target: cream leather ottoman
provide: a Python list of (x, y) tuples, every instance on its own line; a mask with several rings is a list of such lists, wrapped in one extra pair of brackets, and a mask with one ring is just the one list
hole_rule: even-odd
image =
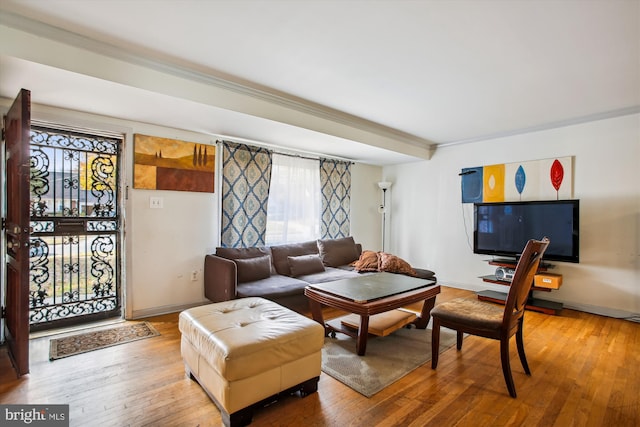
[(312, 320), (266, 299), (251, 297), (211, 304), (185, 310), (179, 314), (179, 329), (181, 333), (181, 352), (188, 374), (197, 381), (221, 410), (223, 422), (227, 426), (246, 425), (251, 422), (254, 408), (262, 404), (270, 402), (280, 394), (300, 391), (302, 396), (315, 392), (321, 369), (321, 351), (324, 341), (324, 327)]

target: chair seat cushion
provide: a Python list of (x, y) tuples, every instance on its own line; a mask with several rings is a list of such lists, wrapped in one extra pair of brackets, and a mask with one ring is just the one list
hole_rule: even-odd
[(504, 312), (504, 306), (501, 306), (473, 299), (465, 298), (459, 298), (436, 305), (431, 312), (431, 316), (439, 319), (443, 322), (463, 322), (468, 325), (478, 328), (492, 330), (499, 330), (502, 324)]

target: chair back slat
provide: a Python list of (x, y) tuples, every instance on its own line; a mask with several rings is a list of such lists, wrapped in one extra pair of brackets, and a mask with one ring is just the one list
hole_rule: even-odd
[(503, 323), (506, 327), (511, 324), (516, 320), (523, 316), (526, 303), (537, 271), (542, 257), (549, 244), (549, 240), (546, 237), (541, 240), (529, 240), (526, 245), (516, 266), (513, 279), (511, 283), (505, 306), (505, 310), (503, 319)]

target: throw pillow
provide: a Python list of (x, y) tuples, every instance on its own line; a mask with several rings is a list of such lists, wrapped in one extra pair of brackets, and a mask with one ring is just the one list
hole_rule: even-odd
[(261, 247), (235, 248), (225, 247), (217, 247), (215, 253), (216, 255), (224, 258), (233, 260), (238, 259), (242, 259), (258, 257), (270, 254), (265, 251), (269, 248)]
[(378, 253), (374, 252), (375, 251), (364, 250), (358, 260), (351, 264), (354, 268), (355, 271), (362, 272), (369, 272), (378, 271)]
[(389, 253), (379, 252), (379, 271), (384, 271), (388, 272), (405, 274), (411, 276), (416, 276), (415, 270), (411, 267), (409, 263), (402, 259), (394, 255), (388, 254)]
[(317, 245), (324, 265), (332, 267), (338, 267), (343, 265), (347, 265), (354, 261), (358, 260), (360, 254), (353, 237), (349, 237), (333, 239), (318, 240)]
[(319, 255), (311, 254), (312, 255), (290, 256), (288, 257), (288, 261), (291, 272), (291, 277), (296, 277), (309, 274), (317, 273), (325, 271), (325, 268), (321, 259)]
[[(220, 257), (232, 260), (251, 258), (260, 257), (267, 255), (271, 257), (271, 248), (263, 246), (259, 246), (257, 247), (239, 248), (217, 247), (215, 254)], [(273, 265), (271, 267), (271, 274), (277, 274)]]
[(237, 279), (238, 283), (243, 283), (268, 278), (271, 274), (271, 260), (270, 256), (266, 255), (252, 258), (242, 258), (232, 260), (236, 263), (237, 269)]
[(291, 276), (291, 273), (288, 260), (288, 256), (297, 256), (313, 254), (318, 255), (318, 248), (316, 240), (306, 242), (283, 244), (281, 245), (271, 246), (271, 250), (273, 258), (273, 262), (276, 272), (282, 275)]

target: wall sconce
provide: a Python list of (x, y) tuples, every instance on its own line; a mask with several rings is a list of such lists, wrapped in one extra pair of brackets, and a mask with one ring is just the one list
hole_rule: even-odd
[(378, 211), (382, 216), (382, 251), (385, 252), (385, 242), (386, 234), (385, 236), (386, 216), (387, 209), (386, 204), (386, 191), (391, 187), (392, 183), (387, 181), (378, 182), (378, 186), (382, 191), (382, 204), (379, 206)]

